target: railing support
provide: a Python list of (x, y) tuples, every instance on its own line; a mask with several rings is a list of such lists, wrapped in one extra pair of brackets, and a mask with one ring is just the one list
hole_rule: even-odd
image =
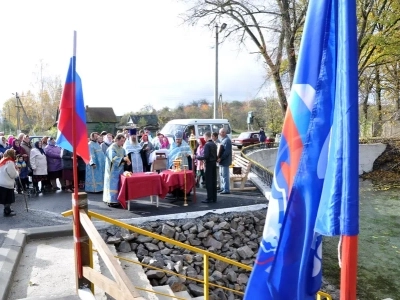
[[(78, 266), (93, 266), (93, 255), (90, 241), (88, 236), (82, 224), (78, 224), (79, 228), (80, 236), (79, 240), (77, 239), (75, 229), (76, 228), (74, 225), (74, 231), (73, 235), (74, 239), (74, 246), (75, 266), (76, 270), (75, 274), (76, 282), (76, 292), (78, 295), (78, 290), (85, 288), (90, 288), (93, 294), (94, 290), (94, 287), (90, 281), (84, 277), (79, 278), (79, 273)], [(79, 209), (83, 209), (87, 214), (88, 208), (87, 194), (83, 192), (78, 192), (78, 198), (75, 204), (74, 194), (72, 194), (72, 206), (77, 205)], [(80, 264), (78, 263), (77, 248), (79, 246), (81, 255), (81, 260)], [(77, 220), (73, 220), (74, 223)]]
[(204, 288), (203, 287), (204, 293), (204, 300), (209, 300), (209, 258), (207, 254), (204, 254), (203, 257), (203, 266)]

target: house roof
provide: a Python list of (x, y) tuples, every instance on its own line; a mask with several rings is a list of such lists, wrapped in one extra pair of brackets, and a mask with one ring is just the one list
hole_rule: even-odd
[(95, 123), (99, 122), (108, 123), (117, 123), (118, 121), (112, 107), (92, 107), (86, 106), (86, 122), (89, 123)]
[(134, 124), (138, 124), (141, 118), (144, 118), (146, 122), (146, 125), (158, 125), (159, 121), (158, 122), (158, 118), (156, 114), (144, 114), (140, 115), (130, 115), (130, 118)]

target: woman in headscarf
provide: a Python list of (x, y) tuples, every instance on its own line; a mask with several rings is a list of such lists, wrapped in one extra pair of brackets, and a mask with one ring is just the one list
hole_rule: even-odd
[[(203, 186), (205, 183), (205, 179), (204, 175), (205, 167), (204, 160), (197, 160), (196, 158), (195, 162), (196, 168), (196, 187), (199, 187), (200, 185), (200, 181)], [(198, 146), (196, 152), (196, 156), (203, 157), (204, 155), (204, 147), (206, 143), (205, 139), (202, 136), (198, 141)]]
[(12, 135), (9, 135), (8, 138), (8, 146), (11, 148), (13, 144), (13, 142), (15, 139), (16, 138)]
[(162, 137), (161, 141), (161, 145), (160, 149), (169, 149), (170, 147), (169, 141), (168, 138), (163, 135), (161, 135)]
[(62, 172), (63, 166), (62, 168), (61, 148), (56, 145), (56, 140), (51, 136), (48, 140), (48, 145), (44, 149), (47, 161), (48, 181), (45, 183), (53, 190), (59, 190), (56, 180), (59, 179), (61, 186), (65, 186), (65, 182), (62, 182)]
[(47, 180), (47, 161), (46, 156), (43, 149), (42, 148), (42, 143), (41, 141), (37, 141), (34, 145), (34, 149), (33, 147), (30, 154), (30, 159), (31, 167), (33, 171), (33, 174), (32, 179), (33, 185), (36, 195), (44, 191), (46, 191), (46, 187), (44, 185), (43, 187), (43, 182), (42, 183), (42, 190), (40, 191), (38, 187), (38, 183)]
[(13, 140), (12, 144), (12, 148), (15, 150), (16, 154), (17, 155), (21, 155), (25, 157), (26, 157), (26, 153), (24, 149), (21, 147), (20, 142), (18, 139), (14, 139), (16, 140)]
[(4, 204), (4, 216), (14, 216), (15, 214), (11, 208), (11, 204), (15, 202), (15, 198), (14, 189), (15, 180), (19, 175), (19, 171), (15, 164), (15, 160), (16, 156), (14, 149), (9, 149), (5, 151), (2, 159), (0, 161), (0, 204)]

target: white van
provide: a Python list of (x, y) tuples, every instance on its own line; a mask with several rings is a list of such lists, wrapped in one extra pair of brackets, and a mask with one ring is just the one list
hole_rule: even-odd
[(217, 132), (218, 133), (221, 128), (225, 128), (227, 134), (231, 139), (231, 127), (229, 121), (226, 119), (176, 119), (170, 121), (165, 125), (161, 131), (161, 133), (168, 137), (170, 142), (174, 140), (174, 134), (178, 131), (184, 132), (184, 139), (187, 141), (190, 136), (192, 131), (196, 138), (202, 137), (204, 133), (208, 131), (212, 133)]

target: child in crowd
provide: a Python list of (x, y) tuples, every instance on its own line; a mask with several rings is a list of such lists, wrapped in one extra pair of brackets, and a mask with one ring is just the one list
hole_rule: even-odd
[(18, 194), (22, 194), (23, 189), (25, 191), (29, 186), (29, 181), (28, 176), (29, 170), (27, 165), (22, 155), (17, 155), (16, 166), (19, 170), (20, 171), (19, 178), (15, 178), (17, 189)]

